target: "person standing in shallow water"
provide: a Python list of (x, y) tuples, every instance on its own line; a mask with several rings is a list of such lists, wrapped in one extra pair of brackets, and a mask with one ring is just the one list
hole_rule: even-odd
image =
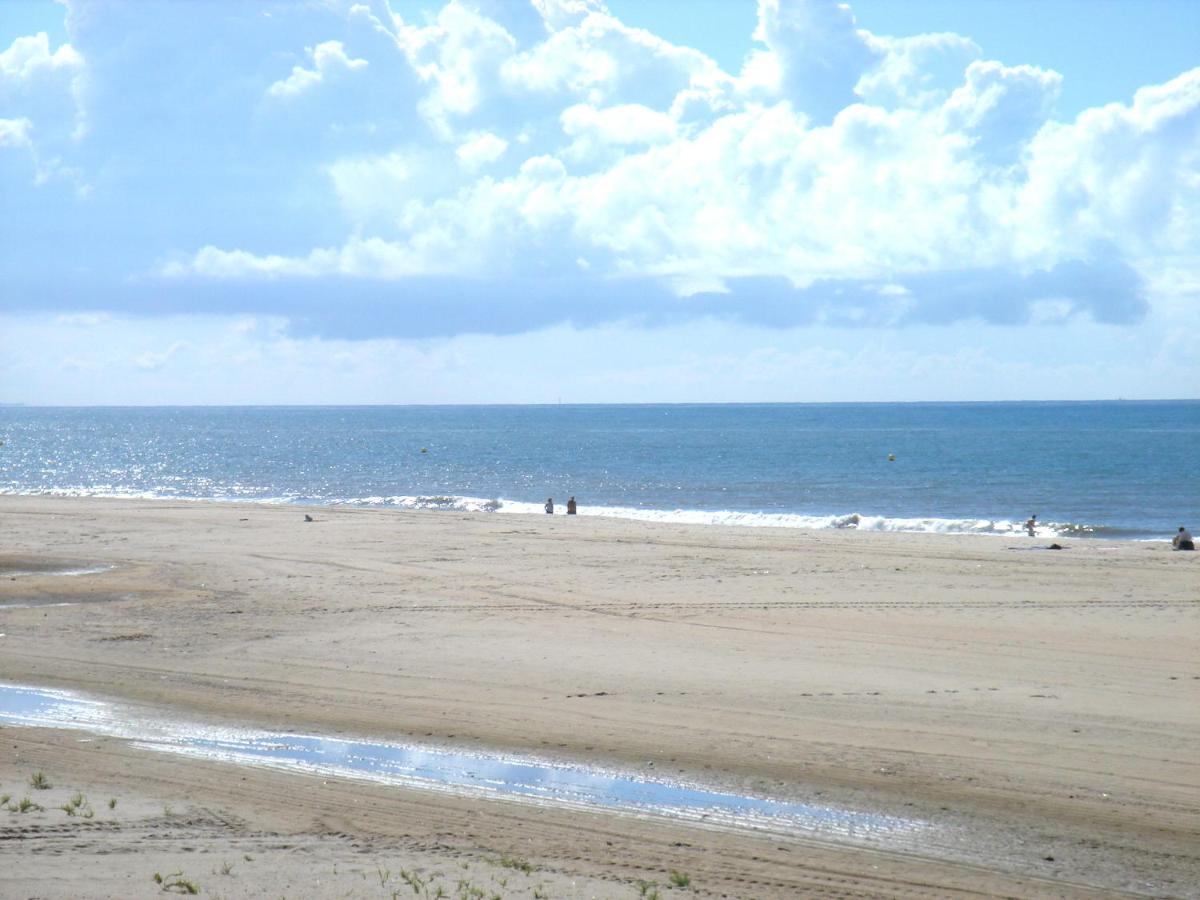
[(1194, 540), (1191, 534), (1184, 526), (1180, 526), (1178, 531), (1172, 542), (1174, 550), (1195, 550)]
[(566, 513), (569, 515), (577, 515), (577, 505), (574, 496), (572, 496), (567, 500)]
[(1037, 515), (1033, 514), (1025, 524), (1025, 528), (1029, 536), (1036, 536)]
[(544, 508), (546, 514), (554, 514), (554, 504), (553, 499), (551, 496), (546, 502)]

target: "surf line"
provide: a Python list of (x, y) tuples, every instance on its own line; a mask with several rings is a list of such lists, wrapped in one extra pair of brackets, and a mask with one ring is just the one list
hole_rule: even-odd
[(184, 723), (142, 708), (90, 698), (74, 692), (0, 683), (0, 725), (80, 729), (129, 741), (133, 747), (218, 761), (485, 798), (511, 799), (545, 805), (656, 817), (722, 828), (746, 829), (878, 845), (902, 843), (934, 827), (929, 823), (892, 816), (722, 792), (699, 785), (657, 780), (594, 768), (505, 755), (457, 751), (435, 746), (359, 740)]

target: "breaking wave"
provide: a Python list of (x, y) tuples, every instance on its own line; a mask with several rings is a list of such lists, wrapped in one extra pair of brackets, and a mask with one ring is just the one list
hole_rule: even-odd
[[(814, 530), (832, 529), (865, 531), (949, 534), (1025, 535), (1025, 522), (1003, 519), (916, 517), (894, 517), (856, 513), (814, 515), (718, 510), (682, 509), (670, 510), (615, 506), (579, 506), (579, 515), (676, 524), (807, 529)], [(249, 491), (229, 495), (204, 497), (147, 491), (125, 490), (108, 487), (19, 490), (0, 486), (0, 495), (46, 496), (179, 501), (257, 503), (285, 505), (385, 508), (507, 514), (544, 514), (543, 504), (496, 498), (483, 498), (454, 495), (409, 495), (344, 498), (319, 498), (296, 495), (268, 496)], [(1129, 539), (1144, 535), (1106, 526), (1066, 522), (1039, 522), (1035, 533), (1038, 538), (1088, 538)], [(555, 512), (564, 513), (562, 504)]]
[[(1025, 535), (1024, 522), (1001, 519), (914, 517), (891, 517), (854, 513), (827, 515), (684, 509), (668, 510), (613, 506), (580, 506), (579, 515), (679, 524), (810, 529), (845, 529), (862, 531), (961, 534)], [(439, 495), (421, 496), (368, 497), (337, 501), (330, 504), (424, 510), (428, 509), (509, 514), (543, 514), (542, 504), (508, 500)], [(1036, 537), (1128, 537), (1117, 529), (1087, 524), (1046, 522), (1037, 524)]]

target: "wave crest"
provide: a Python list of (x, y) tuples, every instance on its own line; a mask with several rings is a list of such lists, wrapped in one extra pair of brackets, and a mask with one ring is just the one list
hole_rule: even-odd
[[(615, 506), (580, 506), (579, 515), (665, 523), (749, 527), (768, 527), (818, 530), (831, 529), (865, 531), (954, 534), (1025, 535), (1025, 522), (1004, 519), (916, 517), (894, 517), (857, 513), (822, 515), (686, 509), (665, 510)], [(508, 514), (544, 514), (542, 504), (498, 498), (484, 498), (455, 495), (408, 495), (321, 499), (290, 496), (278, 497), (219, 496), (213, 497), (187, 497), (144, 491), (124, 491), (107, 487), (100, 488), (68, 488), (22, 491), (0, 487), (0, 494), (154, 500), (159, 499), (364, 507)], [(1067, 522), (1039, 522), (1034, 535), (1039, 538), (1130, 537), (1134, 535), (1105, 526)]]
[[(663, 510), (613, 506), (580, 506), (579, 515), (668, 523), (746, 527), (771, 527), (819, 530), (830, 529), (889, 532), (960, 534), (1025, 535), (1024, 521), (978, 518), (898, 517), (852, 513), (819, 516), (785, 513), (769, 513), (726, 510)], [(377, 506), (419, 510), (432, 509), (510, 514), (543, 514), (542, 504), (510, 500), (438, 495), (357, 498), (352, 500), (338, 501), (337, 505)], [(1039, 522), (1035, 537), (1074, 537), (1117, 536), (1116, 532), (1103, 526), (1074, 523)]]

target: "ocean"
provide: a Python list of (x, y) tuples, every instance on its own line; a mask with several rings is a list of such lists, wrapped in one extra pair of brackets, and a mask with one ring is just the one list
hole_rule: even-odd
[(987, 534), (1020, 534), (1029, 515), (1037, 514), (1040, 536), (1168, 540), (1180, 524), (1200, 528), (1200, 401), (1119, 402), (325, 407), (0, 408), (0, 494), (188, 499), (491, 512), (539, 512), (549, 496), (563, 512), (568, 496), (576, 496), (581, 514), (705, 524)]

